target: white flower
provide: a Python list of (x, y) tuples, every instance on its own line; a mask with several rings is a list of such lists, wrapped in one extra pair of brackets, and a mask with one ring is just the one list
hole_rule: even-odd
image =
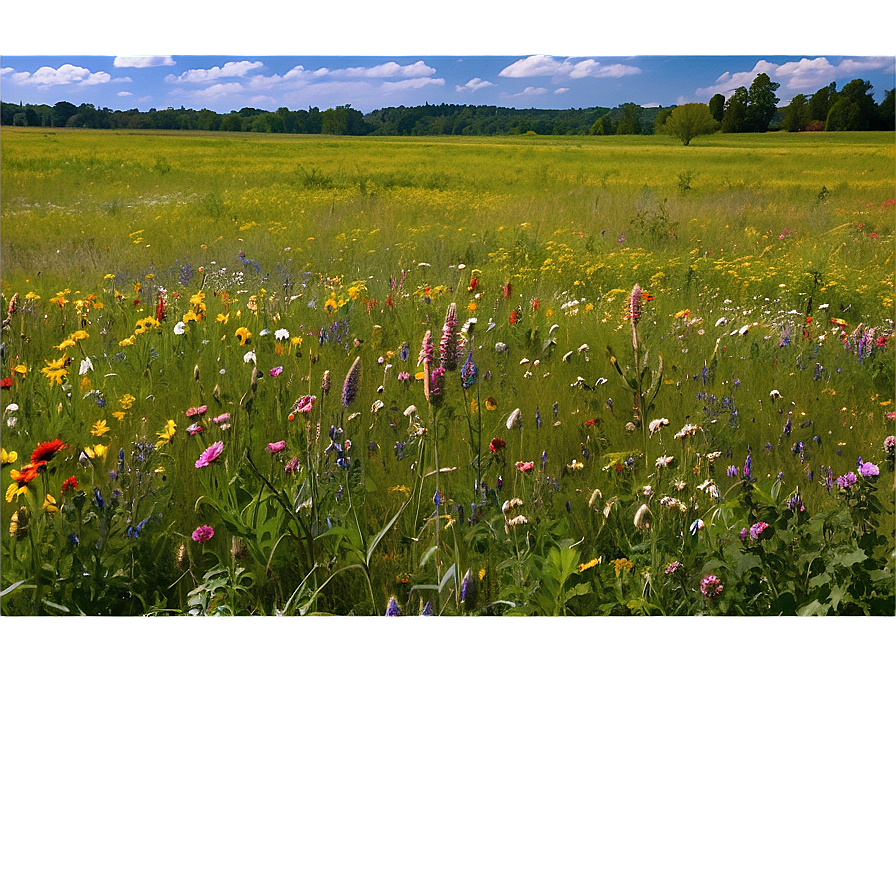
[(88, 371), (92, 371), (94, 369), (92, 361), (89, 357), (85, 357), (81, 362), (79, 370), (79, 375), (84, 376)]
[(384, 403), (378, 399), (373, 404), (371, 408), (371, 413), (375, 414), (384, 407)]
[(717, 320), (715, 326), (718, 327), (724, 325), (728, 323), (728, 319), (727, 318), (723, 316)]
[(651, 436), (657, 432), (661, 427), (669, 425), (669, 420), (666, 418), (659, 418), (652, 421), (648, 424), (648, 428)]
[(18, 404), (14, 403), (9, 403), (6, 407), (4, 411), (5, 415), (9, 415), (13, 414), (19, 410)]
[(749, 331), (750, 327), (750, 325), (743, 325), (738, 332), (738, 336), (743, 336)]
[(250, 350), (244, 354), (243, 359), (244, 363), (256, 363), (256, 355), (254, 350)]
[(521, 412), (520, 408), (516, 408), (508, 417), (506, 423), (506, 428), (509, 430), (522, 427)]
[(773, 389), (769, 394), (772, 401), (775, 401), (782, 396), (777, 389)]
[(504, 352), (508, 348), (506, 344), (502, 342), (495, 343), (495, 351), (500, 353)]
[(523, 515), (519, 515), (509, 520), (508, 520), (506, 525), (509, 527), (514, 527), (528, 524), (528, 519)]
[(634, 524), (637, 529), (649, 528), (650, 523), (649, 522), (650, 511), (647, 504), (641, 504), (634, 517)]
[(578, 353), (581, 353), (589, 350), (589, 346), (587, 343), (583, 343), (585, 344), (580, 345), (578, 349), (577, 348)]
[(409, 418), (417, 412), (417, 408), (416, 405), (411, 404), (404, 410), (403, 415)]
[(531, 363), (530, 359), (526, 358), (522, 358), (519, 363), (521, 366), (527, 364)]
[(674, 456), (662, 456), (658, 457), (655, 463), (655, 467), (658, 468), (663, 469), (668, 467), (670, 463), (674, 460)]
[(520, 498), (515, 497), (504, 502), (502, 506), (502, 511), (505, 516), (509, 515), (510, 511), (517, 507), (521, 507), (523, 503)]
[(290, 338), (290, 334), (288, 330), (284, 328), (281, 328), (275, 331), (275, 340), (280, 341), (284, 341)]
[(679, 432), (674, 435), (674, 439), (684, 438), (698, 431), (702, 431), (702, 427), (692, 424), (686, 424)]
[(186, 325), (184, 321), (178, 321), (175, 325), (173, 329), (176, 335), (183, 335), (186, 331)]

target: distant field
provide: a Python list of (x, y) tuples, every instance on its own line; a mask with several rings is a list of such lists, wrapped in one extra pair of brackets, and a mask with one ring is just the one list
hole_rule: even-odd
[(14, 613), (419, 613), (428, 606), (436, 614), (893, 614), (894, 357), (894, 142), (890, 133), (716, 135), (684, 146), (664, 137), (371, 138), (7, 130), (2, 131), (2, 262), (3, 611)]

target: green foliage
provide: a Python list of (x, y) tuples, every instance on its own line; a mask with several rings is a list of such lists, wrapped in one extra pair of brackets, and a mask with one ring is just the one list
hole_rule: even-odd
[(666, 120), (662, 127), (661, 132), (677, 138), (686, 146), (696, 137), (714, 133), (720, 127), (707, 105), (699, 103), (692, 103), (677, 106)]

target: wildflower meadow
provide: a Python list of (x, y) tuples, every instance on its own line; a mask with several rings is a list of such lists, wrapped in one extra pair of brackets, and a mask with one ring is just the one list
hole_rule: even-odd
[(328, 139), (287, 135), (183, 135), (29, 130), (2, 133), (2, 607), (4, 614), (101, 615), (892, 615), (894, 611), (894, 147), (888, 133), (713, 135), (688, 148), (671, 138)]

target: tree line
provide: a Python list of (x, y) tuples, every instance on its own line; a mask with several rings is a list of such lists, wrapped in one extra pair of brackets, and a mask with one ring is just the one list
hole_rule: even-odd
[(870, 82), (855, 78), (838, 90), (836, 81), (810, 95), (798, 94), (781, 110), (775, 91), (781, 86), (762, 73), (748, 86), (738, 87), (728, 99), (718, 93), (706, 104), (646, 108), (634, 103), (624, 103), (614, 108), (600, 107), (555, 110), (521, 109), (487, 105), (440, 104), (388, 107), (364, 114), (347, 104), (327, 109), (291, 110), (283, 106), (274, 111), (248, 107), (226, 113), (180, 108), (116, 110), (62, 101), (51, 105), (2, 102), (0, 125), (63, 128), (134, 129), (376, 136), (499, 135), (533, 134), (546, 135), (594, 135), (673, 133), (687, 120), (687, 140), (715, 130), (726, 132), (894, 130), (894, 90), (888, 90), (880, 103), (875, 103)]

